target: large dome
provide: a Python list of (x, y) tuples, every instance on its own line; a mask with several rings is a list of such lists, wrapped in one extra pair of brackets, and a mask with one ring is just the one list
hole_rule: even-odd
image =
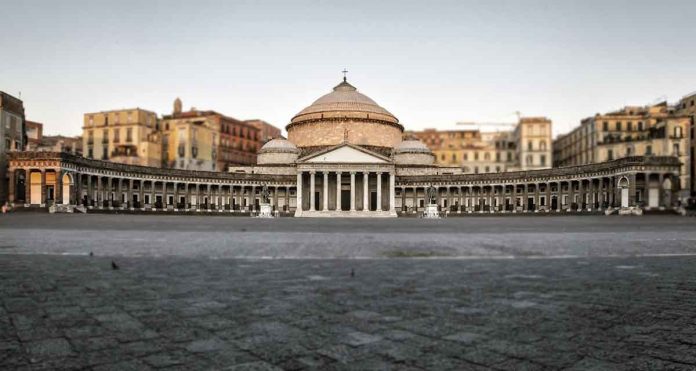
[(294, 163), (298, 158), (300, 151), (294, 144), (283, 138), (276, 138), (269, 141), (265, 144), (262, 147), (258, 152), (257, 157), (257, 164), (262, 165), (285, 164)]
[(345, 80), (333, 88), (333, 91), (321, 97), (294, 116), (291, 123), (315, 117), (317, 113), (321, 118), (323, 113), (328, 115), (337, 113), (342, 114), (346, 117), (357, 118), (366, 118), (379, 119), (397, 124), (399, 120), (388, 111), (379, 105), (373, 100), (360, 92), (351, 84)]
[(346, 143), (355, 145), (386, 148), (393, 148), (400, 143), (403, 129), (397, 118), (370, 98), (360, 92), (344, 78), (342, 82), (335, 86), (332, 92), (325, 94), (295, 115), (286, 127), (288, 134), (288, 140), (307, 151), (308, 147), (319, 148)]

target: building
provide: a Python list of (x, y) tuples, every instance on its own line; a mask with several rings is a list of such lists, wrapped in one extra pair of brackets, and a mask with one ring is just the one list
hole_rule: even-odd
[(172, 114), (163, 116), (162, 124), (163, 136), (163, 165), (170, 168), (198, 170), (225, 171), (232, 165), (251, 165), (256, 163), (256, 152), (260, 149), (262, 144), (259, 129), (250, 124), (211, 110), (202, 111), (194, 108), (184, 113), (181, 108), (181, 101), (178, 97), (175, 101)]
[[(0, 204), (4, 204), (8, 199), (8, 181), (7, 169), (8, 165), (7, 158), (8, 153), (14, 151), (20, 151), (24, 149), (26, 144), (26, 135), (25, 116), (23, 102), (19, 99), (1, 91), (0, 92)], [(24, 179), (19, 179), (23, 185)]]
[(253, 126), (259, 129), (259, 140), (263, 145), (267, 142), (272, 139), (281, 137), (281, 130), (265, 121), (257, 119), (253, 119), (251, 120), (245, 120), (244, 122)]
[(138, 108), (88, 113), (84, 115), (83, 134), (82, 138), (84, 153), (87, 158), (91, 158), (120, 163), (144, 166), (161, 166), (162, 159), (161, 136), (158, 126), (157, 116), (154, 112)]
[(26, 120), (25, 122), (27, 142), (25, 150), (35, 150), (40, 144), (43, 138), (43, 124), (37, 122)]
[[(680, 197), (684, 202), (689, 196), (689, 190), (694, 188), (691, 182), (692, 167), (690, 167), (689, 150), (691, 143), (688, 133), (690, 126), (690, 117), (677, 112), (674, 108), (664, 102), (659, 104), (648, 106), (628, 106), (616, 111), (596, 115), (582, 120), (580, 126), (568, 133), (557, 137), (553, 145), (555, 166), (571, 166), (605, 162), (624, 157), (639, 156), (675, 156), (683, 165), (681, 171)], [(653, 181), (663, 181), (661, 178)]]
[(550, 168), (552, 163), (551, 140), (552, 121), (543, 117), (521, 118), (513, 130), (506, 130), (487, 132), (476, 129), (439, 131), (434, 129), (427, 129), (423, 131), (406, 132), (405, 138), (414, 137), (422, 141), (432, 150), (435, 157), (436, 164), (443, 166), (459, 168), (465, 173), (487, 173)]
[[(344, 78), (338, 85), (294, 116), (286, 127), (289, 137), (270, 140), (259, 151), (256, 165), (231, 166), (227, 172), (142, 167), (83, 158), (65, 153), (25, 152), (10, 154), (10, 198), (13, 205), (38, 206), (54, 205), (53, 210), (72, 210), (78, 205), (87, 209), (114, 209), (122, 211), (161, 211), (221, 214), (254, 215), (262, 203), (271, 206), (276, 214), (299, 217), (377, 217), (416, 216), (429, 205), (435, 205), (440, 212), (454, 216), (472, 213), (533, 213), (622, 212), (637, 213), (650, 208), (676, 209), (675, 201), (680, 189), (680, 161), (676, 156), (632, 156), (599, 163), (558, 168), (492, 173), (466, 174), (459, 168), (435, 165), (432, 151), (422, 142), (414, 139), (402, 140), (404, 129), (395, 116), (358, 90)], [(516, 138), (541, 140), (542, 133), (531, 128), (517, 131)], [(519, 155), (542, 156), (540, 141)], [(21, 190), (15, 181), (21, 177), (31, 178), (31, 186)], [(177, 122), (168, 132), (176, 132), (197, 126)], [(194, 145), (186, 141), (183, 152)], [(184, 138), (203, 139), (183, 133)], [(194, 117), (174, 120), (198, 120)]]
[(691, 174), (692, 174), (690, 190), (691, 197), (696, 197), (696, 179), (694, 179), (693, 174), (696, 174), (696, 142), (695, 138), (696, 124), (696, 92), (692, 92), (681, 99), (676, 107), (676, 113), (679, 115), (683, 115), (689, 117), (690, 122), (689, 129), (689, 139), (690, 143), (689, 150), (689, 159), (688, 166)]

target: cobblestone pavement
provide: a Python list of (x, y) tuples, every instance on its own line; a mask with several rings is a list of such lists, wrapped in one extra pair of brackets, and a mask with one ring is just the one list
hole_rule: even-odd
[[(663, 217), (625, 218), (587, 217), (545, 217), (461, 218), (437, 221), (411, 220), (281, 220), (261, 221), (243, 218), (89, 215), (54, 216), (28, 213), (0, 217), (0, 369), (188, 370), (205, 369), (248, 370), (423, 370), (462, 370), (473, 369), (532, 370), (542, 369), (611, 370), (696, 369), (696, 256), (668, 256), (694, 252), (694, 219)], [(342, 252), (351, 257), (430, 257), (413, 259), (314, 259)], [(257, 259), (228, 257), (266, 256), (271, 253), (295, 259)], [(574, 258), (557, 258), (572, 251)], [(113, 271), (112, 259), (121, 267)]]
[(569, 369), (617, 370), (696, 369), (696, 257), (466, 260), (394, 259), (279, 260), (125, 257), (115, 258), (121, 269), (112, 271), (110, 257), (27, 255), (1, 255), (0, 260), (0, 350), (0, 369), (91, 368), (95, 370), (133, 370), (157, 368), (184, 370), (201, 369), (253, 370), (340, 369), (364, 370), (379, 369), (499, 369), (504, 370)]

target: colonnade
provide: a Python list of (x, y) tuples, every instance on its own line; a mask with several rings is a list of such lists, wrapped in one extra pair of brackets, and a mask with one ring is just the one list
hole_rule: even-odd
[(395, 189), (396, 179), (394, 171), (347, 171), (325, 170), (297, 170), (297, 204), (301, 206), (301, 211), (316, 212), (355, 212), (359, 211), (366, 212), (395, 212)]
[[(42, 206), (53, 205), (82, 205), (89, 209), (158, 210), (181, 211), (211, 211), (256, 212), (262, 199), (263, 183), (239, 183), (168, 180), (111, 176), (106, 175), (73, 171), (63, 169), (28, 168), (24, 169), (14, 169), (10, 173), (9, 203)], [(295, 187), (291, 185), (269, 185), (269, 202), (275, 211), (289, 212), (295, 209)]]
[(397, 187), (398, 194), (397, 211), (404, 213), (422, 211), (428, 202), (427, 189), (432, 186), (436, 189), (435, 202), (440, 210), (458, 213), (487, 212), (521, 212), (602, 211), (608, 208), (624, 207), (665, 208), (673, 206), (677, 201), (678, 181), (672, 173), (634, 173), (625, 175), (539, 182), (516, 182), (508, 184), (450, 184), (408, 185), (406, 180)]

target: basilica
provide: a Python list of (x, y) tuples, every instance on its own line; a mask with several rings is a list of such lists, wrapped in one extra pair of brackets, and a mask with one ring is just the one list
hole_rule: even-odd
[(417, 139), (404, 137), (404, 128), (396, 116), (359, 91), (344, 78), (338, 85), (294, 116), (286, 127), (288, 137), (271, 139), (259, 150), (256, 165), (233, 166), (226, 172), (158, 168), (101, 161), (58, 152), (13, 152), (9, 158), (9, 200), (13, 207), (48, 207), (53, 211), (99, 211), (232, 214), (255, 215), (261, 203), (270, 202), (274, 215), (302, 217), (378, 217), (419, 216), (428, 204), (435, 203), (440, 214), (452, 216), (480, 213), (577, 213), (581, 212), (636, 213), (651, 209), (673, 209), (678, 205), (680, 162), (677, 157), (635, 156), (594, 164), (534, 170), (509, 171), (492, 173), (464, 173), (461, 168), (435, 165), (433, 154), (427, 146)]

